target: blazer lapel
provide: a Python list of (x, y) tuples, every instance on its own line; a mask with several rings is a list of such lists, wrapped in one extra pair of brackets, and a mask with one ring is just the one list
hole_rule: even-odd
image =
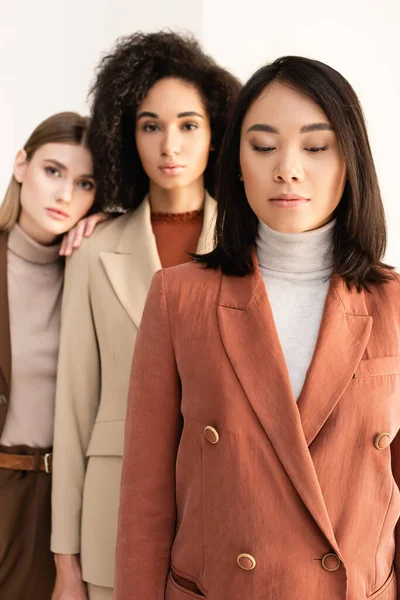
[(216, 221), (216, 207), (217, 209), (216, 201), (206, 192), (205, 196), (204, 209), (203, 225), (196, 252), (200, 254), (211, 252), (214, 247), (214, 237)]
[(11, 344), (9, 318), (8, 287), (7, 258), (8, 251), (7, 246), (8, 234), (2, 231), (0, 234), (0, 333), (0, 366), (9, 392), (11, 384)]
[(258, 419), (268, 436), (280, 461), (308, 510), (329, 542), (332, 549), (340, 556), (340, 551), (332, 527), (312, 460), (305, 438), (300, 417), (274, 321), (272, 311), (261, 275), (258, 268), (254, 274), (242, 278), (223, 275), (218, 308), (218, 319), (222, 341), (233, 368)]
[(305, 437), (309, 446), (313, 441), (341, 398), (353, 375), (363, 355), (370, 336), (372, 325), (372, 317), (368, 315), (364, 296), (364, 292), (349, 291), (340, 277), (334, 276), (330, 284), (315, 350), (302, 391), (298, 400), (298, 405)]
[(121, 303), (136, 326), (139, 327), (148, 291), (155, 272), (161, 268), (156, 242), (151, 225), (150, 206), (147, 197), (127, 221), (115, 253), (101, 252), (100, 257), (109, 279)]
[[(157, 248), (155, 237), (152, 231), (150, 205), (147, 196), (127, 222), (115, 252), (100, 252), (100, 258), (113, 288), (121, 303), (136, 326), (139, 327), (148, 291), (155, 272), (162, 268)], [(206, 192), (205, 199), (203, 225), (197, 248), (198, 253), (210, 252), (213, 247), (216, 212), (216, 201)]]

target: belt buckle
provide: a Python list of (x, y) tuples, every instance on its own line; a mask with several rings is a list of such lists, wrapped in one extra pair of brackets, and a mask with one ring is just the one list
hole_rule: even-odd
[(52, 453), (46, 453), (44, 456), (45, 473), (50, 474), (51, 472), (51, 463)]

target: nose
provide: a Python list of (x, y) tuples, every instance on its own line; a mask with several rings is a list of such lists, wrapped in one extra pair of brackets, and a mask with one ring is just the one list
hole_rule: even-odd
[(71, 181), (72, 182), (66, 181), (64, 180), (60, 186), (60, 187), (57, 194), (57, 201), (65, 204), (69, 204), (72, 200), (73, 196), (74, 183)]
[(166, 130), (162, 140), (161, 153), (164, 156), (168, 157), (172, 157), (175, 155), (180, 153), (181, 147), (180, 136), (178, 131), (174, 128), (170, 128)]
[(287, 153), (276, 165), (273, 174), (274, 181), (278, 183), (289, 183), (302, 182), (304, 179), (304, 171), (301, 163), (299, 159), (295, 155)]

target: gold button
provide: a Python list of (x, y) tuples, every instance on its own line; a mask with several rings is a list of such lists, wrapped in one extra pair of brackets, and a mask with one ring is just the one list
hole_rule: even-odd
[(383, 450), (389, 446), (391, 440), (391, 436), (390, 434), (386, 432), (381, 432), (383, 433), (378, 434), (375, 439), (374, 442), (375, 448), (379, 450)]
[(326, 553), (322, 559), (322, 564), (323, 568), (327, 571), (333, 572), (339, 569), (341, 565), (341, 561), (335, 553)]
[(245, 553), (241, 553), (237, 558), (237, 563), (241, 569), (248, 571), (253, 570), (256, 566), (256, 561), (254, 557), (249, 554)]
[(204, 430), (204, 434), (207, 440), (212, 444), (216, 444), (218, 443), (220, 438), (218, 432), (214, 427), (210, 426), (206, 426)]
[(0, 405), (6, 406), (8, 404), (8, 400), (6, 395), (4, 394), (0, 394)]

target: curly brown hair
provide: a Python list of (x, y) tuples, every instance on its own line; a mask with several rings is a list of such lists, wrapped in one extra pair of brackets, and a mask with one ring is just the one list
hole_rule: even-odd
[(138, 107), (151, 88), (157, 81), (166, 77), (175, 77), (192, 84), (199, 90), (210, 120), (213, 152), (211, 152), (204, 176), (205, 186), (210, 194), (214, 195), (214, 172), (222, 140), (230, 113), (241, 87), (240, 82), (229, 72), (216, 64), (212, 58), (204, 53), (196, 39), (190, 35), (182, 35), (167, 30), (153, 33), (138, 32), (130, 36), (119, 38), (114, 49), (102, 59), (98, 67), (96, 79), (90, 91), (93, 99), (91, 126), (89, 132), (89, 145), (93, 154), (97, 193), (96, 201), (104, 210), (117, 209), (133, 210), (139, 206), (148, 191), (149, 181), (140, 161), (135, 140), (135, 122)]

